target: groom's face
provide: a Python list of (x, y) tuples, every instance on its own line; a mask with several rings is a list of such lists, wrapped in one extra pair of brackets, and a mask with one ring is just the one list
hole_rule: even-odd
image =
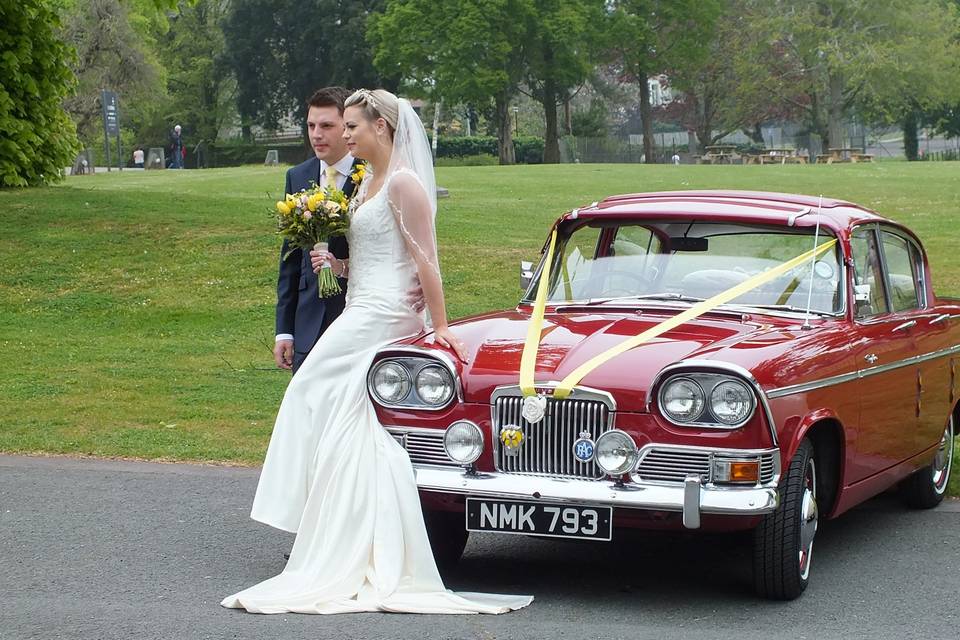
[(335, 106), (325, 106), (319, 107), (311, 106), (308, 111), (307, 120), (308, 134), (311, 145), (317, 157), (329, 163), (335, 163), (345, 156), (347, 152), (346, 143), (342, 136), (344, 128), (343, 117)]

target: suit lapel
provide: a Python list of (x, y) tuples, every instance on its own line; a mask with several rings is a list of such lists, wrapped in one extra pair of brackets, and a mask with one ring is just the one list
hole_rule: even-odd
[(343, 192), (348, 199), (353, 197), (357, 185), (353, 180), (352, 175), (358, 168), (364, 164), (365, 161), (355, 158), (352, 167), (351, 175), (348, 175), (345, 183), (344, 184)]

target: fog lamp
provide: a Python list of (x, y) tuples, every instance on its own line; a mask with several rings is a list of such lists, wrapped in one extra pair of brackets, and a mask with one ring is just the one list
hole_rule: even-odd
[(631, 437), (627, 433), (617, 430), (610, 430), (600, 435), (597, 439), (595, 446), (595, 460), (599, 467), (607, 474), (613, 476), (620, 476), (632, 470), (636, 464), (638, 452), (636, 445)]
[(479, 458), (483, 450), (483, 437), (480, 428), (470, 421), (461, 420), (453, 423), (446, 430), (443, 441), (445, 452), (451, 459), (460, 464), (465, 465), (471, 464)]

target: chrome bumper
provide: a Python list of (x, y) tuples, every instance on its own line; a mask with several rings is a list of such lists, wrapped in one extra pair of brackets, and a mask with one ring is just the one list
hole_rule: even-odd
[(619, 486), (608, 480), (583, 480), (484, 472), (468, 473), (459, 468), (424, 467), (414, 468), (418, 488), (424, 491), (460, 494), (478, 497), (601, 505), (635, 509), (683, 512), (683, 526), (692, 529), (700, 528), (700, 514), (742, 515), (747, 516), (767, 514), (775, 510), (778, 504), (778, 495), (775, 488), (763, 487), (720, 487), (710, 484), (703, 484), (698, 476), (688, 476), (682, 485), (672, 485), (648, 483), (628, 483)]

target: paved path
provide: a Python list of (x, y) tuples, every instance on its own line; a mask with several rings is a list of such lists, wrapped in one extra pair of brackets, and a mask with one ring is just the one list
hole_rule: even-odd
[(960, 589), (960, 504), (951, 503), (929, 512), (908, 512), (890, 498), (880, 498), (822, 528), (814, 558), (814, 582), (801, 599), (787, 604), (755, 600), (749, 585), (749, 551), (740, 538), (615, 534), (615, 544), (532, 540), (511, 536), (482, 535), (471, 538), (462, 565), (446, 579), (453, 589), (535, 594), (536, 602), (523, 611), (501, 616), (418, 616), (359, 614), (346, 616), (252, 615), (219, 607), (220, 598), (279, 572), (292, 539), (246, 518), (259, 470), (130, 462), (0, 456), (0, 639), (128, 639), (275, 638), (279, 639), (402, 638), (538, 639), (545, 638), (713, 639), (952, 638), (960, 635), (956, 596)]

